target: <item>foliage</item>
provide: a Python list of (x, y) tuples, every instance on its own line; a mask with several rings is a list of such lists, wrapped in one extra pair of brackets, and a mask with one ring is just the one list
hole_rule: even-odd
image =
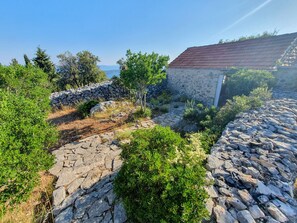
[(19, 64), (16, 58), (13, 58), (10, 63), (11, 66), (15, 66), (19, 65)]
[(24, 54), (24, 58), (25, 66), (27, 67), (32, 65), (31, 61), (26, 54)]
[(35, 66), (36, 66), (45, 72), (48, 76), (48, 80), (52, 83), (57, 76), (56, 70), (54, 65), (52, 61), (51, 61), (49, 56), (47, 55), (45, 50), (42, 50), (39, 46), (36, 51), (35, 56), (32, 60), (33, 61)]
[(141, 108), (139, 109), (138, 109), (132, 114), (135, 121), (136, 120), (141, 118), (145, 118), (150, 117), (152, 116), (152, 112), (151, 109), (147, 108), (146, 110), (142, 110)]
[(219, 44), (225, 43), (236, 42), (252, 39), (265, 38), (273, 36), (275, 36), (279, 33), (278, 32), (277, 30), (272, 31), (274, 32), (270, 32), (266, 31), (261, 34), (247, 36), (243, 36), (237, 39), (230, 40), (226, 39), (226, 40), (221, 39), (219, 42)]
[(195, 121), (200, 128), (206, 124), (203, 123), (211, 121), (214, 116), (216, 115), (217, 111), (218, 111), (216, 107), (214, 106), (209, 107), (205, 106), (201, 103), (195, 104), (197, 103), (193, 100), (188, 100), (186, 103), (186, 105), (184, 113), (184, 118), (189, 120), (191, 121)]
[(205, 206), (205, 202), (208, 196), (204, 189), (205, 183), (205, 170), (203, 167), (203, 160), (205, 156), (196, 140), (191, 138), (189, 143), (179, 135), (168, 128), (158, 126), (148, 130), (139, 130), (131, 134), (133, 138), (130, 144), (123, 145), (122, 157), (124, 158), (124, 163), (114, 182), (115, 193), (122, 198), (129, 219), (134, 222), (199, 222), (208, 216)]
[(136, 93), (141, 106), (141, 109), (144, 110), (146, 109), (146, 101), (147, 87), (150, 85), (155, 85), (159, 83), (166, 78), (166, 74), (164, 70), (168, 64), (169, 56), (161, 56), (155, 53), (147, 54), (148, 53), (142, 54), (141, 52), (137, 53), (132, 53), (129, 49), (126, 54), (126, 59), (121, 59), (118, 63), (120, 64), (121, 70), (120, 77), (127, 88)]
[(8, 91), (17, 95), (21, 95), (36, 102), (42, 111), (48, 111), (50, 107), (49, 104), (50, 102), (49, 97), (51, 90), (49, 82), (48, 84), (47, 75), (43, 71), (38, 68), (32, 66), (26, 67), (20, 65), (12, 66), (0, 66), (0, 88)]
[(116, 139), (121, 141), (122, 140), (131, 139), (132, 137), (132, 131), (130, 130), (127, 130), (123, 131), (117, 132), (115, 137)]
[(244, 70), (239, 70), (235, 73), (230, 75), (227, 75), (226, 86), (226, 91), (228, 100), (229, 99), (237, 95), (247, 95), (254, 89), (260, 87), (266, 86), (270, 88), (274, 85), (275, 79), (275, 78), (271, 73), (267, 71), (257, 70), (250, 70), (242, 69)]
[(47, 76), (44, 72), (37, 68), (32, 66), (26, 67), (19, 65), (13, 66), (0, 66), (0, 138), (0, 213), (8, 206), (12, 205), (25, 199), (38, 180), (37, 173), (42, 170), (48, 169), (53, 163), (53, 157), (48, 154), (44, 148), (48, 148), (56, 142), (57, 138), (57, 133), (55, 129), (46, 122), (47, 114), (49, 110), (49, 99), (50, 89), (48, 89)]
[(155, 110), (158, 111), (165, 113), (167, 113), (169, 110), (169, 103), (170, 103), (172, 99), (171, 100), (171, 95), (169, 91), (163, 91), (159, 96), (155, 98), (151, 98), (149, 102), (150, 102), (150, 107)]
[(252, 91), (249, 96), (241, 95), (243, 96), (234, 96), (232, 100), (227, 100), (226, 104), (217, 111), (211, 115), (207, 115), (200, 121), (200, 125), (204, 131), (199, 132), (197, 136), (201, 143), (202, 148), (208, 153), (212, 145), (217, 141), (227, 124), (235, 119), (236, 115), (242, 112), (262, 106), (264, 102), (270, 99), (272, 94), (267, 87), (260, 87), (262, 88), (257, 88)]
[(99, 58), (88, 51), (82, 51), (73, 56), (70, 52), (66, 52), (57, 56), (59, 60), (58, 72), (59, 76), (58, 84), (61, 89), (66, 89), (66, 86), (69, 85), (73, 88), (77, 88), (94, 83), (100, 82), (106, 80), (106, 76), (104, 72), (97, 67), (97, 63), (100, 62)]
[(77, 111), (82, 118), (84, 118), (88, 116), (89, 116), (90, 112), (91, 109), (99, 103), (99, 101), (93, 100), (89, 100), (91, 101), (84, 102), (78, 105), (77, 110)]

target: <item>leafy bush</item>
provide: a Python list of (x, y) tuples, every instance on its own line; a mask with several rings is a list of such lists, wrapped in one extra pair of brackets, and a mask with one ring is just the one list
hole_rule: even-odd
[(78, 105), (77, 107), (77, 111), (82, 118), (84, 118), (90, 115), (90, 110), (100, 102), (96, 100), (89, 100), (91, 101), (84, 102)]
[(144, 110), (143, 110), (140, 108), (136, 110), (137, 111), (132, 114), (133, 118), (137, 120), (137, 119), (150, 117), (152, 116), (152, 112), (151, 109), (147, 108)]
[(231, 100), (227, 100), (226, 104), (217, 112), (213, 113), (212, 117), (208, 115), (202, 120), (201, 119), (200, 124), (205, 130), (197, 135), (201, 143), (202, 148), (208, 153), (212, 145), (217, 141), (227, 124), (235, 119), (236, 115), (242, 112), (262, 106), (264, 102), (270, 99), (272, 94), (266, 86), (261, 88), (257, 88), (252, 91), (249, 96), (241, 95), (243, 96), (236, 96)]
[(50, 126), (45, 120), (44, 114), (33, 101), (27, 99), (21, 96), (17, 96), (13, 94), (9, 93), (0, 92), (0, 98), (1, 102), (0, 109), (0, 120), (1, 124), (0, 129), (0, 184), (1, 191), (0, 196), (0, 206), (6, 203), (12, 204), (18, 202), (27, 197), (27, 196), (35, 184), (37, 179), (37, 171), (48, 169), (53, 163), (53, 157), (48, 154), (43, 148), (48, 147), (54, 143), (57, 135), (53, 127)]
[(21, 95), (29, 99), (34, 100), (38, 104), (39, 108), (46, 112), (49, 111), (50, 107), (49, 105), (50, 103), (49, 96), (51, 92), (50, 84), (49, 84), (47, 76), (41, 69), (32, 66), (26, 67), (20, 65), (12, 66), (0, 66), (0, 89), (6, 90), (17, 95)]
[(270, 88), (274, 85), (275, 81), (275, 77), (269, 72), (268, 71), (256, 70), (248, 70), (242, 69), (244, 70), (239, 70), (233, 74), (229, 75), (227, 75), (227, 80), (225, 86), (227, 98), (228, 99), (232, 98), (233, 96), (240, 95), (247, 95), (254, 89), (260, 87), (266, 87)]
[(159, 96), (155, 98), (151, 98), (149, 102), (150, 102), (150, 104), (153, 109), (160, 110), (160, 107), (161, 109), (162, 105), (169, 104), (171, 101), (171, 95), (169, 91), (163, 91)]
[(43, 89), (46, 84), (47, 76), (41, 70), (29, 66), (26, 68), (19, 65), (5, 67), (0, 65), (0, 83), (1, 87), (0, 92), (0, 162), (0, 213), (4, 212), (5, 208), (23, 200), (28, 196), (38, 179), (37, 171), (48, 169), (53, 163), (53, 157), (43, 148), (48, 148), (56, 142), (57, 138), (57, 133), (55, 129), (46, 122), (47, 114), (49, 107), (49, 95), (50, 91), (47, 88)]
[(169, 105), (167, 104), (160, 106), (159, 109), (160, 112), (167, 113), (169, 112)]
[(124, 163), (115, 180), (114, 185), (115, 191), (118, 196), (122, 198), (129, 219), (134, 222), (199, 222), (208, 216), (205, 206), (205, 202), (208, 196), (204, 189), (205, 183), (205, 170), (202, 163), (205, 156), (196, 139), (190, 137), (190, 143), (168, 128), (158, 126), (149, 130), (139, 130), (131, 134), (133, 138), (130, 144), (124, 145), (122, 156), (124, 159)]
[(195, 121), (199, 128), (203, 128), (204, 125), (205, 127), (205, 123), (211, 121), (218, 111), (216, 107), (213, 106), (209, 107), (204, 106), (202, 103), (199, 103), (195, 105), (195, 101), (191, 100), (193, 101), (187, 101), (186, 106), (184, 113), (184, 118), (193, 121)]

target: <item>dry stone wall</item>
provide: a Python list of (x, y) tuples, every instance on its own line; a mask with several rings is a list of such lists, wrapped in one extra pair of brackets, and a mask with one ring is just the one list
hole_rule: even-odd
[[(56, 92), (52, 93), (50, 97), (51, 103), (52, 108), (60, 108), (63, 106), (72, 106), (84, 101), (94, 100), (98, 99), (102, 99), (106, 101), (120, 99), (128, 96), (128, 91), (121, 86), (111, 81), (107, 81), (107, 82), (88, 85), (81, 88), (75, 89), (71, 89), (66, 91)], [(156, 97), (158, 95), (164, 90), (166, 90), (167, 86), (167, 81), (165, 78), (161, 83), (154, 86), (148, 86), (148, 98)]]
[(241, 114), (236, 120), (228, 124), (220, 139), (213, 147), (207, 163), (208, 177), (215, 183), (207, 189), (211, 197), (207, 203), (207, 207), (212, 214), (212, 220), (216, 222), (225, 223), (242, 222), (246, 223), (263, 222), (275, 223), (278, 222), (297, 222), (297, 202), (294, 196), (294, 184), (297, 174), (297, 100), (291, 99), (280, 99), (269, 102), (260, 109)]
[(215, 99), (216, 91), (219, 79), (219, 76), (224, 74), (224, 72), (220, 70), (206, 69), (190, 69), (172, 68), (167, 69), (168, 77), (168, 88), (172, 91), (188, 97), (202, 102), (207, 105), (213, 105)]
[(79, 103), (79, 102), (98, 99), (102, 99), (107, 101), (110, 100), (117, 99), (125, 97), (128, 93), (125, 89), (111, 81), (106, 81), (108, 82), (94, 84), (82, 87), (82, 88), (75, 89), (71, 89), (66, 91), (56, 92), (51, 94), (50, 98), (51, 102), (51, 106), (55, 108), (59, 108), (62, 106), (72, 106)]

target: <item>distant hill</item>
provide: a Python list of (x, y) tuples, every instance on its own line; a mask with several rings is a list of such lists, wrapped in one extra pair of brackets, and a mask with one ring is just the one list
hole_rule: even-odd
[(103, 70), (106, 74), (108, 78), (112, 78), (114, 76), (119, 76), (120, 72), (119, 66), (117, 65), (101, 65), (99, 66), (101, 70)]

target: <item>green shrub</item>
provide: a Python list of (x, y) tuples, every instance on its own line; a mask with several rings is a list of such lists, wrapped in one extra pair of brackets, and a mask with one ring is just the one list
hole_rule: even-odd
[(151, 117), (152, 116), (152, 112), (151, 109), (147, 108), (146, 108), (144, 112), (141, 108), (140, 108), (136, 110), (132, 115), (135, 120), (142, 118), (143, 118)]
[(77, 107), (77, 111), (82, 118), (84, 118), (90, 115), (90, 110), (100, 102), (96, 100), (89, 100), (91, 101), (84, 102), (78, 105)]
[(250, 92), (254, 89), (260, 87), (266, 87), (270, 88), (274, 85), (275, 81), (275, 78), (270, 72), (261, 70), (250, 70), (242, 69), (244, 70), (239, 70), (235, 73), (230, 75), (227, 75), (227, 78), (225, 86), (227, 98), (228, 99), (232, 98), (233, 96), (242, 95), (249, 95)]
[(53, 145), (57, 139), (57, 133), (55, 129), (46, 122), (47, 115), (50, 108), (49, 103), (49, 99), (50, 89), (48, 89), (47, 75), (40, 70), (31, 66), (25, 67), (18, 65), (13, 66), (0, 66), (0, 161), (0, 214), (4, 212), (5, 208), (26, 199), (38, 180), (38, 172), (49, 168), (53, 163), (53, 158), (45, 149)]
[(158, 126), (148, 130), (139, 130), (131, 134), (133, 138), (130, 144), (124, 145), (122, 155), (124, 159), (124, 163), (114, 182), (114, 188), (117, 195), (122, 199), (129, 219), (133, 222), (165, 222), (201, 222), (202, 219), (207, 217), (208, 213), (205, 207), (205, 202), (208, 196), (204, 189), (205, 183), (205, 170), (203, 167), (204, 154), (197, 143), (191, 143), (195, 139), (190, 139), (190, 144), (178, 134), (167, 128)]
[(37, 174), (38, 171), (48, 169), (53, 163), (53, 157), (47, 153), (44, 149), (52, 145), (56, 140), (57, 135), (55, 129), (48, 124), (45, 120), (46, 113), (40, 110), (36, 102), (22, 96), (0, 91), (0, 123), (1, 121), (0, 130), (0, 208), (18, 202), (26, 198), (38, 179)]
[(36, 101), (38, 104), (39, 108), (46, 112), (49, 111), (50, 107), (49, 105), (50, 103), (49, 96), (51, 92), (50, 84), (48, 81), (47, 75), (40, 69), (32, 66), (26, 67), (20, 65), (12, 66), (4, 66), (0, 65), (0, 89), (5, 90), (17, 95), (21, 95), (29, 99)]
[(161, 106), (165, 104), (169, 104), (171, 101), (171, 95), (169, 91), (163, 91), (159, 96), (155, 98), (151, 98), (149, 102), (152, 108), (158, 110), (159, 110)]
[(205, 130), (199, 133), (198, 137), (201, 143), (202, 148), (208, 153), (213, 144), (217, 141), (223, 131), (228, 123), (234, 120), (237, 114), (244, 112), (248, 110), (257, 108), (263, 105), (263, 103), (271, 98), (271, 91), (269, 91), (267, 87), (261, 87), (255, 89), (251, 92), (249, 96), (241, 95), (243, 96), (236, 96), (231, 100), (227, 100), (226, 104), (218, 111), (211, 113), (213, 115), (206, 115), (204, 119), (200, 121), (200, 124)]

